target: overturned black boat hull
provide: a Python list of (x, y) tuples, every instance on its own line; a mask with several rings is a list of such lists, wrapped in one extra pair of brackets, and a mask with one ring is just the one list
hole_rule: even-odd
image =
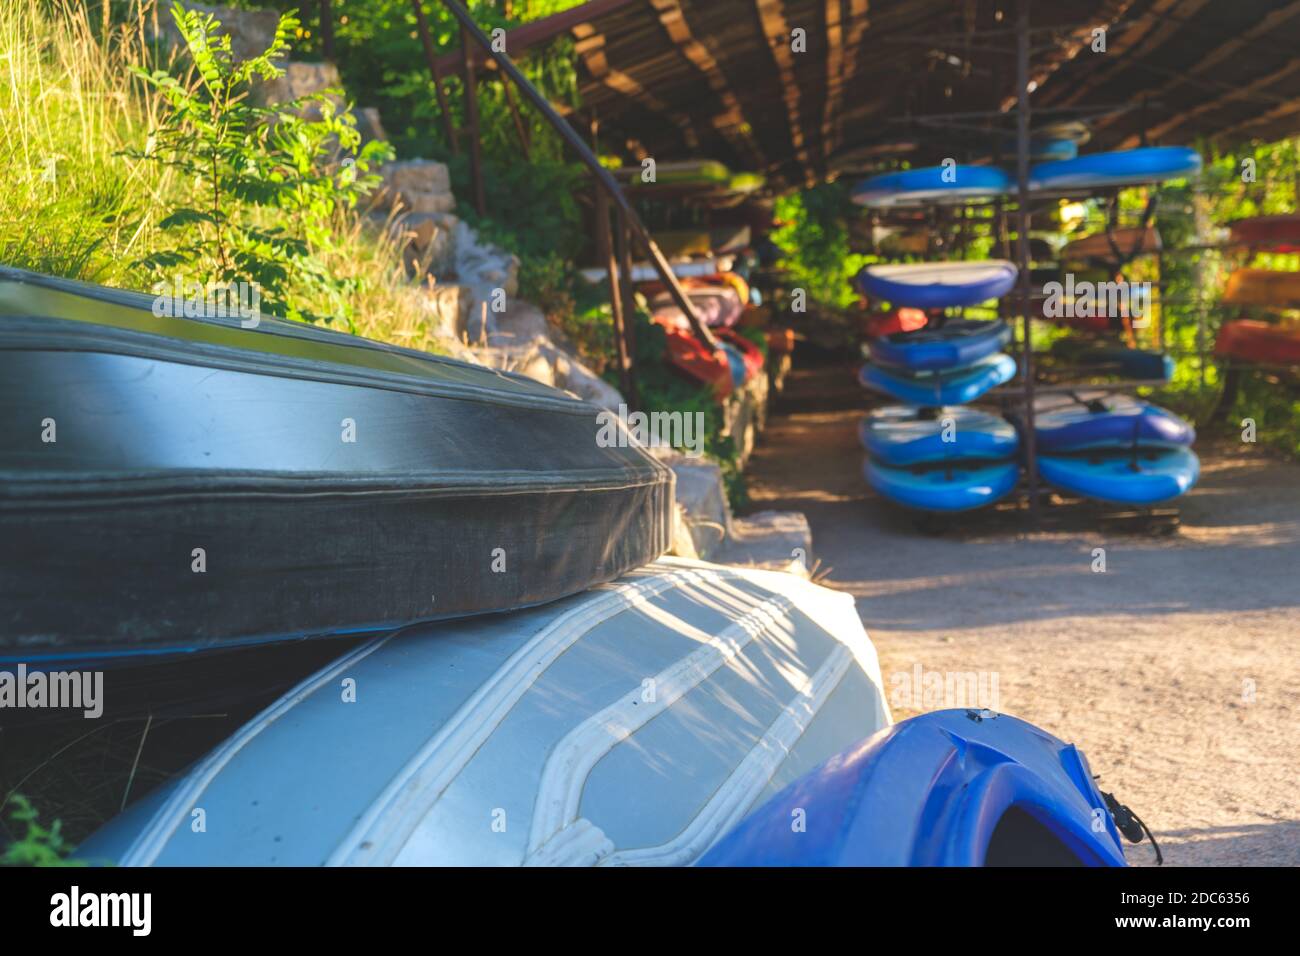
[(0, 662), (111, 658), (391, 628), (414, 622), (522, 607), (575, 593), (654, 559), (667, 548), (672, 504), (672, 474), (638, 447), (611, 447), (598, 409), (561, 392), (517, 376), (269, 318), (249, 330), (236, 318), (176, 318), (152, 313), (153, 298), (0, 268), (0, 559)]

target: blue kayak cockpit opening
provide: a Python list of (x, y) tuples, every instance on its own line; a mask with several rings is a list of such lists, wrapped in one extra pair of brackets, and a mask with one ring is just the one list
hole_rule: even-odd
[(1029, 812), (1017, 806), (1012, 806), (1002, 817), (994, 829), (987, 848), (984, 865), (991, 867), (1010, 866), (1051, 867), (1086, 866), (1085, 862), (1050, 829)]

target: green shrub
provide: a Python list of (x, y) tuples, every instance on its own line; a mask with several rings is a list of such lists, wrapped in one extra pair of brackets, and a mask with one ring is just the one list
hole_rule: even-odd
[(188, 83), (162, 70), (134, 69), (137, 76), (160, 92), (166, 107), (144, 150), (127, 150), (128, 156), (162, 165), (194, 185), (194, 190), (159, 223), (166, 243), (140, 260), (157, 277), (187, 270), (188, 280), (205, 286), (247, 282), (255, 283), (269, 312), (295, 319), (351, 321), (355, 283), (328, 270), (320, 257), (331, 250), (335, 220), (377, 185), (380, 177), (368, 173), (372, 165), (390, 154), (387, 145), (373, 141), (362, 148), (352, 115), (335, 104), (340, 91), (328, 91), (268, 107), (254, 106), (249, 96), (254, 83), (284, 75), (273, 61), (285, 55), (299, 22), (291, 13), (281, 16), (272, 44), (262, 54), (240, 61), (233, 55), (230, 36), (219, 33), (220, 23), (213, 15), (174, 4), (170, 10), (195, 66), (197, 77)]
[(86, 866), (83, 861), (68, 860), (68, 856), (74, 848), (61, 835), (61, 823), (57, 819), (48, 829), (40, 824), (38, 812), (22, 794), (12, 794), (1, 810), (12, 805), (9, 815), (10, 823), (22, 827), (24, 832), (21, 836), (0, 851), (0, 866)]

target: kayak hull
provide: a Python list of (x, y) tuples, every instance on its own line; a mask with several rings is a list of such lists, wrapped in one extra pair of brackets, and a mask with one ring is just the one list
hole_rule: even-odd
[[(954, 709), (933, 712), (898, 723), (824, 763), (781, 792), (724, 837), (701, 861), (702, 866), (899, 866), (1077, 865), (1119, 867), (1126, 865), (1119, 833), (1080, 750), (1019, 719), (982, 710)], [(792, 818), (806, 821), (803, 829), (791, 827)]]
[(1003, 321), (951, 320), (938, 328), (899, 333), (871, 340), (868, 345), (872, 360), (880, 364), (921, 371), (933, 371), (966, 367), (1001, 350), (1012, 339), (1011, 328)]
[(1295, 272), (1254, 268), (1242, 268), (1233, 271), (1228, 278), (1222, 298), (1223, 304), (1253, 307), (1283, 309), (1300, 307), (1300, 275)]
[(859, 426), (860, 442), (871, 457), (884, 465), (903, 467), (948, 460), (978, 460), (991, 461), (1010, 458), (1016, 453), (1019, 443), (1016, 429), (1002, 417), (967, 407), (942, 408), (930, 410), (924, 415), (914, 406), (888, 406), (871, 411), (861, 419)]
[(1259, 364), (1274, 365), (1300, 365), (1300, 327), (1288, 327), (1250, 320), (1235, 320), (1224, 323), (1220, 329), (1216, 341), (1215, 351), (1217, 355)]
[(1075, 158), (1038, 164), (1029, 169), (1029, 187), (1031, 191), (1045, 192), (1138, 185), (1199, 174), (1202, 163), (1199, 153), (1190, 147), (1143, 147), (1130, 150), (1082, 155)]
[(984, 359), (965, 369), (942, 373), (910, 374), (870, 363), (864, 365), (859, 374), (859, 382), (867, 388), (908, 404), (920, 406), (962, 405), (974, 401), (991, 389), (1006, 383), (1015, 376), (1017, 369), (1015, 360), (1006, 354), (998, 354)]
[(982, 261), (868, 265), (857, 276), (858, 285), (864, 294), (886, 300), (896, 307), (912, 307), (920, 309), (946, 308), (977, 304), (1003, 296), (1013, 288), (1019, 275), (1015, 264), (1002, 260)]
[(1035, 418), (1036, 447), (1042, 454), (1067, 453), (1102, 448), (1177, 448), (1189, 446), (1195, 441), (1195, 430), (1189, 423), (1168, 410), (1141, 400), (1120, 396), (1098, 398), (1097, 411), (1081, 403), (1049, 399), (1038, 403)]
[(1247, 245), (1273, 248), (1276, 252), (1291, 252), (1300, 251), (1300, 215), (1284, 214), (1246, 218), (1230, 224), (1230, 234), (1232, 241)]
[(861, 181), (851, 192), (852, 202), (873, 208), (899, 208), (930, 203), (959, 203), (975, 199), (990, 198), (1009, 193), (1014, 185), (1011, 176), (1000, 168), (988, 166), (966, 166), (956, 165), (924, 168), (880, 175)]
[(972, 510), (993, 504), (1011, 492), (1018, 482), (1019, 466), (1014, 462), (985, 464), (962, 462), (935, 464), (909, 469), (891, 467), (867, 458), (864, 467), (864, 475), (869, 485), (881, 495), (902, 506), (923, 511), (948, 513)]
[(1145, 506), (1162, 503), (1176, 498), (1193, 488), (1200, 474), (1199, 458), (1189, 448), (1142, 450), (1135, 456), (1122, 451), (1075, 457), (1040, 455), (1038, 461), (1040, 474), (1049, 483), (1065, 491), (1109, 503)]

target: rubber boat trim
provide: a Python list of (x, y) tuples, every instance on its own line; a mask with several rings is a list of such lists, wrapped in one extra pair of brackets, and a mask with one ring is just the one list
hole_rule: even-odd
[(545, 850), (545, 844), (579, 819), (582, 794), (589, 774), (602, 757), (728, 663), (757, 638), (774, 632), (786, 619), (784, 615), (795, 607), (786, 596), (777, 596), (760, 603), (713, 636), (682, 621), (683, 632), (702, 642), (702, 646), (652, 677), (656, 691), (654, 702), (642, 701), (640, 684), (633, 688), (619, 700), (592, 715), (570, 731), (553, 748), (542, 771), (536, 799), (527, 853), (530, 857)]
[[(0, 350), (104, 353), (223, 370), (471, 401), (528, 408), (542, 407), (578, 415), (591, 415), (593, 407), (579, 399), (557, 395), (554, 389), (533, 392), (531, 388), (492, 388), (462, 383), (437, 383), (397, 368), (373, 368), (265, 350), (266, 333), (223, 326), (218, 328), (241, 335), (240, 344), (220, 344), (199, 340), (181, 339), (116, 326), (111, 333), (84, 320), (28, 315), (9, 315), (0, 324)], [(439, 357), (437, 363), (497, 376), (514, 385), (512, 374)], [(339, 347), (370, 349), (369, 341), (358, 338)], [(400, 357), (431, 361), (426, 353), (398, 353)], [(201, 323), (201, 319), (176, 319), (176, 323)]]
[[(6, 316), (6, 327), (20, 319), (58, 320), (92, 328), (105, 326), (168, 340), (179, 339), (199, 345), (221, 339), (232, 343), (239, 352), (254, 351), (291, 358), (304, 358), (302, 350), (323, 355), (324, 360), (306, 359), (333, 367), (340, 365), (410, 376), (402, 367), (413, 362), (421, 366), (434, 365), (479, 376), (485, 371), (494, 373), (502, 382), (501, 399), (520, 394), (554, 401), (554, 391), (521, 374), (485, 368), (469, 362), (385, 343), (354, 335), (272, 316), (262, 316), (256, 328), (244, 328), (238, 318), (214, 316), (178, 317), (152, 315), (155, 298), (144, 293), (101, 286), (0, 266), (0, 315)], [(61, 309), (51, 308), (48, 314), (19, 307), (6, 312), (6, 283), (23, 286), (40, 297), (43, 292), (74, 297), (80, 302), (90, 301), (143, 312), (166, 330), (161, 336), (137, 332), (131, 324), (111, 316), (88, 318), (61, 316)], [(373, 360), (373, 365), (358, 365), (356, 359), (363, 355)], [(478, 386), (464, 386), (472, 390), (495, 391)], [(237, 334), (237, 343), (229, 334)]]
[(820, 668), (806, 679), (805, 684), (747, 755), (688, 826), (672, 840), (659, 846), (619, 851), (602, 858), (597, 865), (681, 865), (697, 858), (742, 820), (770, 781), (772, 776), (849, 670), (854, 657), (850, 648), (842, 644), (832, 651)]
[(673, 570), (649, 580), (619, 586), (596, 602), (576, 608), (555, 619), (507, 660), (420, 749), (374, 801), (327, 860), (327, 865), (390, 865), (442, 795), (525, 694), (558, 657), (581, 639), (592, 627), (624, 611), (638, 607), (678, 584), (714, 583), (740, 576), (699, 570)]
[[(119, 477), (117, 473), (93, 474), (22, 472), (22, 481), (14, 471), (0, 471), (0, 507), (6, 507), (6, 499), (17, 501), (23, 511), (41, 507), (105, 507), (140, 499), (152, 504), (169, 500), (223, 498), (304, 500), (351, 496), (437, 498), (508, 496), (538, 492), (594, 492), (652, 487), (663, 483), (662, 475), (653, 468), (644, 469), (644, 480), (628, 481), (628, 468), (535, 472), (476, 472), (456, 471), (348, 477), (340, 472), (276, 474), (257, 473), (215, 476), (211, 474), (139, 475)], [(103, 494), (106, 488), (114, 492), (110, 499)]]
[(208, 787), (231, 761), (260, 734), (306, 699), (383, 646), (394, 635), (386, 635), (360, 646), (324, 668), (309, 676), (269, 706), (206, 756), (186, 775), (118, 862), (118, 866), (148, 866), (153, 864), (179, 828), (189, 817), (192, 810)]

